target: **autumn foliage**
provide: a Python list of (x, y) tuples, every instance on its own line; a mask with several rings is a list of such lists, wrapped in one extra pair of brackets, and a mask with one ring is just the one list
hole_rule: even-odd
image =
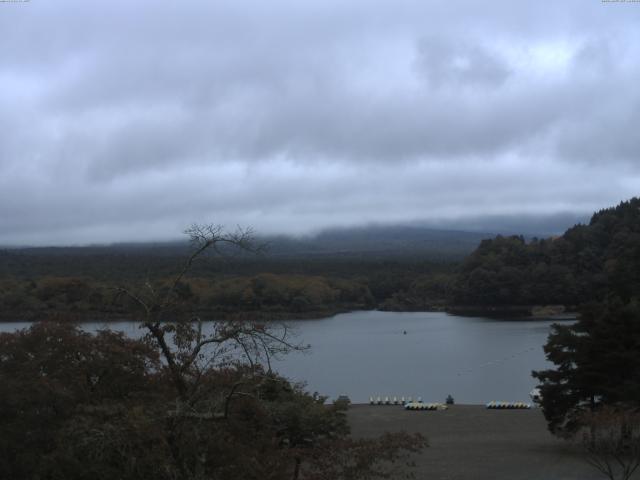
[(259, 367), (233, 366), (202, 369), (197, 388), (182, 398), (157, 350), (149, 339), (132, 340), (110, 330), (89, 334), (69, 324), (43, 322), (16, 333), (0, 335), (0, 466), (4, 478), (18, 479), (197, 479), (286, 479), (385, 478), (391, 471), (396, 479), (401, 473), (396, 462), (425, 445), (422, 437), (397, 434), (373, 440), (357, 440), (350, 438), (343, 404), (324, 405), (324, 399), (311, 396), (295, 385)]

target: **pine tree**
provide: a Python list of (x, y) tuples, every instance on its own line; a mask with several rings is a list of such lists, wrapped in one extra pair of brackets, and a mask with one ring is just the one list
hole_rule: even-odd
[(625, 405), (640, 408), (640, 305), (635, 301), (625, 304), (618, 300), (610, 300), (602, 304), (593, 304), (585, 307), (579, 320), (572, 325), (555, 325), (545, 349), (548, 360), (556, 365), (555, 369), (533, 372), (533, 376), (541, 381), (542, 406), (550, 431), (560, 435), (572, 435), (580, 426), (584, 411), (593, 410), (602, 405)]

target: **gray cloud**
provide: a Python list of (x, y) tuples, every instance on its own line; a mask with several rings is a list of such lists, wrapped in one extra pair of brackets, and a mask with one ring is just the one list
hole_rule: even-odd
[(634, 133), (640, 119), (638, 7), (576, 0), (543, 5), (497, 1), (479, 6), (477, 2), (405, 1), (377, 4), (361, 1), (345, 2), (135, 2), (119, 0), (97, 3), (62, 1), (0, 5), (3, 50), (0, 54), (0, 243), (67, 243), (173, 237), (192, 220), (250, 224), (264, 231), (304, 232), (335, 225), (413, 221), (451, 222), (483, 215), (551, 215), (561, 212), (583, 214), (638, 193), (640, 184), (640, 137)]
[(467, 86), (476, 87), (499, 87), (505, 82), (510, 73), (506, 64), (497, 56), (478, 45), (447, 41), (439, 36), (421, 40), (419, 47), (419, 68), (423, 71), (431, 86), (436, 88), (444, 86), (457, 89)]

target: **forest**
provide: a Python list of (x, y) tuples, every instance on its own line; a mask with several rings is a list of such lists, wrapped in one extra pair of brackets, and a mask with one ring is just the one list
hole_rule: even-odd
[[(424, 310), (444, 308), (448, 285), (457, 263), (481, 238), (479, 234), (462, 235), (462, 241), (456, 233), (439, 232), (439, 236), (445, 238), (446, 247), (429, 232), (427, 246), (408, 240), (405, 230), (403, 240), (385, 240), (388, 249), (369, 250), (368, 243), (357, 239), (328, 239), (323, 252), (317, 242), (270, 239), (259, 253), (228, 252), (199, 259), (180, 286), (184, 308), (220, 318), (295, 318), (324, 316), (342, 311), (374, 308)], [(189, 250), (187, 243), (153, 244), (94, 247), (34, 248), (6, 249), (0, 252), (0, 310), (3, 320), (33, 319), (58, 314), (80, 318), (106, 317), (121, 318), (131, 310), (124, 300), (116, 295), (115, 287), (123, 283), (131, 285), (149, 281), (161, 287), (182, 263)], [(391, 233), (375, 231), (384, 238)]]
[[(617, 206), (596, 212), (588, 224), (572, 226), (561, 236), (540, 239), (521, 236), (498, 236), (483, 240), (481, 234), (457, 234), (453, 232), (374, 230), (367, 233), (380, 235), (382, 248), (373, 249), (361, 232), (350, 237), (342, 231), (313, 241), (270, 238), (263, 253), (214, 256), (202, 259), (180, 285), (181, 300), (184, 308), (217, 318), (248, 318), (275, 319), (319, 317), (354, 309), (411, 310), (445, 310), (485, 314), (489, 311), (527, 314), (535, 305), (559, 305), (572, 311), (587, 300), (602, 299), (613, 291), (625, 301), (640, 293), (640, 199), (634, 198)], [(124, 318), (131, 307), (116, 293), (115, 286), (150, 281), (161, 289), (189, 250), (185, 243), (88, 247), (4, 249), (0, 254), (0, 310), (3, 320), (21, 320), (63, 314), (68, 318)]]
[(449, 301), (454, 305), (500, 306), (507, 305), (531, 305), (535, 304), (577, 306), (589, 301), (602, 300), (609, 295), (615, 295), (626, 302), (640, 293), (640, 199), (634, 198), (613, 207), (595, 212), (588, 224), (575, 226), (569, 229), (561, 236), (555, 238), (526, 240), (521, 236), (499, 237), (482, 241), (476, 250), (463, 261), (451, 286)]

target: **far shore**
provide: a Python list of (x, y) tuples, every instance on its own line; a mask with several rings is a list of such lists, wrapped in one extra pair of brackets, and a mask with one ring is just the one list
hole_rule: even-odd
[[(253, 311), (215, 311), (178, 312), (176, 316), (198, 318), (205, 320), (251, 320), (263, 322), (276, 321), (315, 320), (334, 316), (339, 314), (360, 311), (386, 311), (402, 313), (419, 313), (443, 312), (453, 315), (464, 317), (482, 317), (516, 321), (521, 320), (575, 320), (578, 315), (577, 311), (554, 308), (534, 306), (479, 307), (475, 306), (457, 306), (453, 307), (425, 309), (419, 310), (413, 309), (361, 308), (347, 308), (329, 307), (321, 309), (300, 312), (259, 310)], [(12, 311), (3, 309), (0, 313), (0, 323), (48, 321), (53, 320), (76, 323), (91, 322), (115, 322), (142, 321), (141, 317), (126, 312), (100, 311), (70, 311), (44, 312), (25, 310)]]
[[(65, 311), (44, 313), (35, 311), (20, 311), (16, 312), (8, 311), (1, 311), (0, 316), (0, 323), (26, 322), (47, 321), (59, 321), (76, 323), (93, 322), (120, 322), (143, 321), (143, 317), (125, 312), (105, 312), (93, 311), (83, 312)], [(221, 320), (253, 320), (262, 322), (277, 321), (308, 320), (321, 319), (357, 310), (341, 309), (329, 309), (303, 312), (286, 312), (252, 311), (226, 312), (216, 311), (194, 312), (187, 313), (183, 312), (176, 314), (176, 318), (200, 318), (204, 321)]]

